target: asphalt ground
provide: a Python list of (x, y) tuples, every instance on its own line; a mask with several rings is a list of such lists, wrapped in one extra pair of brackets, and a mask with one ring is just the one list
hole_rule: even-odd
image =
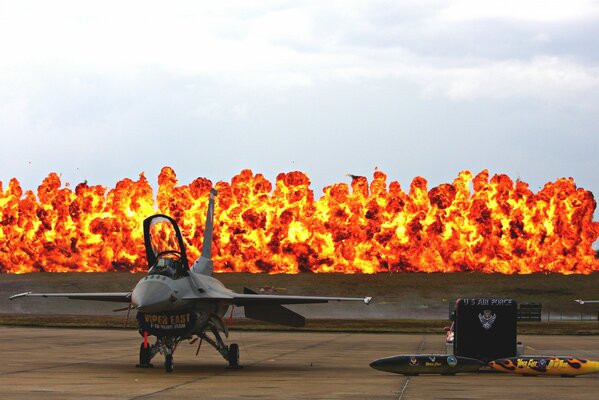
[[(0, 399), (181, 399), (196, 398), (219, 399), (452, 399), (541, 398), (597, 399), (599, 395), (599, 373), (570, 378), (544, 376), (530, 377), (489, 372), (443, 376), (428, 375), (409, 377), (376, 371), (367, 365), (374, 359), (399, 354), (426, 353), (444, 353), (444, 336), (440, 335), (237, 331), (232, 332), (228, 342), (237, 342), (240, 347), (242, 370), (226, 369), (226, 361), (213, 349), (205, 343), (196, 358), (197, 344), (181, 343), (175, 354), (174, 373), (166, 373), (162, 367), (163, 359), (159, 355), (154, 359), (155, 369), (135, 369), (141, 339), (136, 332), (128, 330), (110, 330), (0, 327)], [(599, 360), (599, 336), (519, 336), (526, 347), (525, 354), (550, 355), (569, 355)]]

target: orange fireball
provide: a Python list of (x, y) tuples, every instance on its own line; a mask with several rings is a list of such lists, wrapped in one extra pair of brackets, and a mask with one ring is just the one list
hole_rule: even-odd
[[(370, 183), (365, 177), (352, 176), (351, 186), (339, 183), (324, 187), (322, 198), (315, 200), (308, 176), (301, 172), (280, 173), (273, 184), (262, 175), (245, 169), (230, 182), (216, 182), (218, 193), (216, 209), (213, 256), (216, 271), (285, 273), (316, 272), (364, 273), (416, 271), (432, 272), (475, 271), (506, 274), (539, 272), (588, 273), (599, 270), (592, 244), (599, 236), (599, 223), (592, 220), (596, 204), (592, 193), (576, 186), (572, 179), (558, 179), (534, 194), (523, 181), (513, 182), (507, 175), (488, 176), (486, 169), (474, 177), (471, 172), (463, 170), (451, 184), (443, 184), (429, 190), (425, 179), (417, 176), (405, 193), (398, 182), (387, 183), (385, 174), (377, 169)], [(0, 271), (6, 273), (127, 270), (133, 272), (147, 269), (142, 236), (142, 221), (149, 215), (162, 212), (177, 220), (184, 236), (190, 261), (197, 257), (201, 248), (207, 200), (212, 183), (201, 177), (186, 185), (179, 185), (174, 170), (164, 166), (158, 178), (158, 190), (156, 195), (142, 172), (137, 181), (123, 179), (113, 189), (81, 183), (73, 190), (63, 186), (58, 175), (52, 172), (38, 188), (37, 193), (22, 190), (18, 181), (12, 178), (5, 191), (0, 181)]]

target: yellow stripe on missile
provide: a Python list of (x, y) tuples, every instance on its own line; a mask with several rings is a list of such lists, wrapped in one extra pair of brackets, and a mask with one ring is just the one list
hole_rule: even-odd
[(489, 366), (494, 369), (502, 372), (527, 375), (543, 375), (574, 376), (599, 372), (599, 362), (580, 358), (570, 357), (521, 356), (517, 357), (499, 359), (489, 362)]

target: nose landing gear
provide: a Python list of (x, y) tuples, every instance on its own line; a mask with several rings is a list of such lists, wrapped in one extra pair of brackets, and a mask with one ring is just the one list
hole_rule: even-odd
[(163, 354), (165, 358), (164, 366), (166, 372), (173, 372), (173, 354), (176, 348), (180, 338), (170, 337), (158, 337), (156, 345), (158, 348), (161, 354)]
[(166, 372), (173, 372), (173, 355), (171, 354), (167, 354), (165, 357), (165, 362), (164, 364)]
[(166, 372), (173, 372), (173, 354), (180, 340), (178, 337), (158, 337), (155, 344), (151, 345), (147, 342), (147, 338), (146, 336), (140, 346), (139, 357), (139, 363), (135, 367), (142, 368), (152, 368), (151, 360), (159, 352), (164, 355), (165, 359), (164, 366)]

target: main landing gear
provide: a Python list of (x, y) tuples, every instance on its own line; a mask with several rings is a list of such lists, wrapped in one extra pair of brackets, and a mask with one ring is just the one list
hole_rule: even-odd
[[(155, 344), (151, 345), (148, 342), (146, 334), (140, 346), (139, 355), (139, 363), (135, 367), (142, 368), (153, 368), (151, 361), (154, 356), (159, 353), (163, 354), (165, 358), (164, 366), (166, 372), (173, 372), (173, 355), (178, 343), (183, 339), (179, 337), (158, 337)], [(214, 347), (223, 357), (228, 363), (228, 369), (239, 369), (243, 367), (239, 364), (239, 347), (237, 343), (233, 343), (228, 346), (226, 346), (216, 328), (211, 328), (214, 337), (208, 337), (204, 331), (199, 336), (201, 339), (206, 341)]]
[(238, 344), (234, 343), (232, 343), (228, 348), (228, 353), (227, 360), (229, 364), (229, 368), (232, 369), (238, 369), (242, 367), (239, 364), (239, 348)]
[[(213, 337), (208, 336), (206, 332), (202, 332), (199, 336), (202, 340), (204, 340), (214, 347), (223, 357), (228, 363), (228, 369), (239, 369), (243, 367), (239, 363), (239, 347), (237, 343), (233, 343), (228, 346), (225, 345), (219, 332), (218, 325), (211, 323), (209, 325), (210, 332), (212, 333)], [(225, 333), (228, 332), (224, 329)]]
[(151, 360), (157, 351), (153, 352), (154, 346), (149, 345), (147, 342), (142, 342), (140, 346), (139, 357), (139, 364), (136, 365), (136, 367), (141, 368), (153, 368), (153, 364), (151, 364)]

